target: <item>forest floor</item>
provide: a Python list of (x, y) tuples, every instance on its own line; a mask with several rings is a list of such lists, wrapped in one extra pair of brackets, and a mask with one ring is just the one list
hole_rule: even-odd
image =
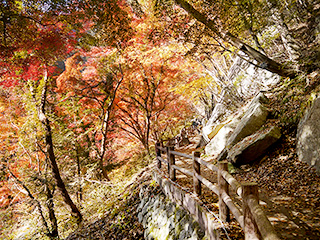
[[(140, 203), (139, 193), (141, 188), (146, 185), (150, 186), (152, 181), (151, 170), (151, 166), (148, 166), (135, 175), (130, 182), (126, 184), (125, 189), (122, 193), (118, 195), (116, 200), (113, 200), (113, 204), (104, 215), (104, 217), (93, 222), (86, 223), (76, 231), (69, 235), (65, 240), (121, 240), (131, 240), (144, 239), (144, 229), (138, 220), (138, 214), (137, 210)], [(156, 187), (150, 187), (150, 194), (156, 195), (160, 193), (160, 186)]]
[(259, 184), (260, 192), (260, 198), (266, 205), (265, 210), (276, 231), (282, 239), (320, 239), (320, 177), (316, 174), (315, 170), (299, 160), (295, 150), (295, 138), (291, 136), (286, 136), (278, 143), (277, 147), (269, 151), (269, 154), (259, 162), (251, 166), (246, 166), (240, 171), (234, 174), (235, 178), (239, 181), (254, 181)]

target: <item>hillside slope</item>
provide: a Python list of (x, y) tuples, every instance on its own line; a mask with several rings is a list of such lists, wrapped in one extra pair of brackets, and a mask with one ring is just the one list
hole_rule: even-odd
[(123, 239), (131, 240), (136, 239), (144, 239), (144, 230), (138, 219), (138, 214), (137, 209), (140, 202), (139, 194), (141, 187), (148, 186), (151, 194), (158, 194), (160, 191), (159, 187), (151, 186), (152, 178), (150, 174), (150, 167), (146, 167), (132, 179), (122, 193), (118, 195), (117, 199), (112, 204), (108, 211), (104, 216), (104, 217), (94, 222), (86, 224), (73, 233), (68, 236), (65, 240), (79, 240), (94, 239), (98, 240), (107, 239), (112, 239), (116, 240)]

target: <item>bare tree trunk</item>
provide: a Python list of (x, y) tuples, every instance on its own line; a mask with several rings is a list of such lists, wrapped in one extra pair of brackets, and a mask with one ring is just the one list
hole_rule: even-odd
[(149, 141), (150, 132), (151, 124), (151, 113), (147, 113), (146, 121), (146, 125), (145, 140), (145, 147), (149, 156), (150, 156)]
[(106, 170), (103, 165), (106, 152), (107, 140), (107, 136), (109, 124), (108, 124), (110, 112), (111, 109), (109, 105), (104, 116), (102, 125), (101, 129), (102, 135), (102, 139), (100, 148), (100, 152), (99, 167), (103, 178), (104, 178), (108, 181), (110, 181), (108, 174)]
[[(71, 208), (72, 215), (74, 215), (78, 219), (78, 223), (82, 221), (82, 216), (79, 210), (72, 200), (70, 196), (62, 179), (56, 160), (52, 138), (52, 133), (51, 129), (50, 122), (45, 113), (45, 105), (46, 101), (48, 80), (47, 75), (47, 71), (45, 71), (44, 78), (44, 85), (43, 90), (41, 94), (41, 99), (40, 106), (37, 106), (38, 114), (39, 119), (43, 126), (45, 130), (45, 135), (46, 153), (49, 160), (54, 178), (57, 186), (60, 191), (65, 203)], [(30, 88), (33, 99), (35, 100), (35, 92), (31, 83)]]
[(238, 38), (229, 32), (223, 32), (217, 28), (217, 23), (210, 19), (205, 15), (201, 13), (197, 10), (194, 7), (184, 0), (176, 0), (174, 1), (192, 16), (207, 27), (212, 31), (222, 40), (228, 42), (246, 54), (251, 58), (257, 61), (260, 67), (284, 77), (288, 77), (293, 78), (297, 76), (297, 73), (293, 70), (287, 68), (273, 60), (269, 58), (265, 55), (247, 44), (243, 42)]
[[(102, 123), (101, 128), (102, 138), (99, 155), (100, 155), (99, 163), (99, 167), (101, 171), (102, 175), (106, 180), (110, 181), (108, 174), (105, 168), (104, 167), (104, 160), (106, 153), (107, 149), (107, 137), (109, 129), (109, 125), (110, 115), (112, 111), (117, 92), (123, 80), (123, 76), (117, 82), (115, 87), (112, 93), (110, 99), (107, 95), (106, 101), (108, 104), (107, 108), (102, 111), (105, 111), (102, 118)], [(119, 64), (119, 68), (122, 75), (123, 75), (122, 70), (120, 65)], [(112, 75), (108, 77), (115, 78)]]
[(83, 199), (82, 193), (81, 176), (81, 166), (80, 155), (79, 157), (80, 152), (78, 148), (80, 147), (76, 146), (76, 154), (77, 166), (78, 182), (78, 186), (77, 197), (78, 203), (81, 207), (82, 197)]
[[(75, 204), (73, 202), (69, 194), (61, 177), (61, 175), (59, 169), (57, 165), (56, 158), (54, 152), (52, 138), (51, 128), (50, 123), (47, 117), (42, 113), (39, 117), (40, 118), (42, 123), (45, 128), (45, 132), (46, 152), (48, 154), (48, 158), (50, 162), (54, 178), (57, 186), (60, 191), (65, 202), (71, 209), (72, 213), (78, 220), (80, 223), (82, 220), (82, 216), (79, 210)], [(45, 118), (42, 117), (45, 116)]]

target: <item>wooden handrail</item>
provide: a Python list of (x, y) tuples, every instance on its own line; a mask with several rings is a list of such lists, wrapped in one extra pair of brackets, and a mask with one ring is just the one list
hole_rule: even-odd
[(212, 183), (205, 178), (198, 174), (194, 173), (195, 177), (198, 179), (206, 186), (212, 191), (216, 194), (218, 195), (219, 194), (219, 190), (217, 186)]
[(165, 163), (168, 163), (166, 160), (161, 157), (158, 156), (157, 159)]
[(183, 168), (179, 167), (176, 165), (174, 165), (170, 166), (177, 170), (188, 176), (189, 176), (193, 177), (194, 173), (193, 172)]
[[(241, 188), (241, 184), (230, 174), (226, 171), (222, 171), (221, 174), (239, 196), (241, 197), (241, 192), (242, 192)], [(207, 162), (201, 159), (196, 157), (195, 160), (209, 169), (213, 171), (218, 172), (218, 168), (213, 164)], [(171, 151), (171, 155), (172, 154), (190, 159), (192, 159), (192, 156), (190, 155), (175, 151)], [(160, 150), (166, 152), (166, 149), (161, 147), (156, 147)]]
[(238, 221), (241, 227), (244, 228), (243, 215), (239, 208), (236, 206), (230, 197), (226, 192), (222, 192), (221, 196), (223, 200), (229, 208), (232, 213), (237, 221)]
[(166, 148), (160, 146), (157, 147), (160, 151), (165, 152), (166, 152)]
[(260, 233), (263, 239), (274, 240), (279, 240), (279, 238), (276, 233), (270, 222), (259, 204), (259, 200), (254, 196), (253, 195), (249, 195), (247, 201), (248, 206), (253, 217), (258, 227)]
[(205, 166), (209, 169), (213, 171), (218, 172), (218, 168), (213, 164), (209, 163), (205, 161), (200, 158), (195, 158), (196, 161)]
[(242, 191), (241, 185), (234, 177), (233, 178), (231, 174), (226, 171), (221, 171), (221, 173), (224, 178), (234, 190), (237, 194), (237, 195), (241, 197)]
[(222, 221), (227, 222), (231, 221), (230, 220), (230, 210), (224, 201), (222, 195), (224, 193), (229, 194), (229, 187), (228, 183), (223, 177), (221, 173), (223, 171), (227, 171), (228, 169), (228, 163), (227, 161), (223, 161), (218, 163), (218, 185), (219, 195), (218, 193), (219, 199), (219, 217)]
[(166, 147), (167, 149), (167, 155), (168, 167), (168, 171), (170, 179), (174, 181), (176, 180), (176, 172), (174, 168), (171, 167), (175, 165), (175, 155), (171, 152), (173, 152), (174, 147), (173, 147), (169, 146), (171, 147)]
[(200, 181), (200, 179), (196, 176), (200, 176), (201, 178), (201, 164), (196, 161), (195, 159), (200, 157), (200, 152), (193, 152), (192, 156), (193, 168), (193, 172), (194, 174), (193, 179), (194, 193), (199, 196), (201, 195), (202, 189), (201, 185), (202, 181)]
[(175, 155), (187, 158), (192, 159), (192, 156), (190, 155), (175, 151), (170, 152)]
[[(201, 159), (199, 152), (193, 152), (193, 156), (175, 151), (173, 147), (163, 148), (157, 143), (156, 148), (158, 164), (161, 168), (161, 162), (164, 162), (168, 164), (168, 170), (170, 179), (174, 181), (176, 180), (175, 170), (177, 170), (185, 175), (193, 177), (194, 189), (195, 194), (201, 195), (201, 183), (207, 187), (212, 191), (219, 196), (219, 216), (222, 221), (229, 221), (230, 219), (229, 215), (230, 211), (239, 223), (245, 234), (245, 239), (260, 239), (260, 235), (265, 240), (277, 240), (279, 239), (275, 231), (260, 205), (259, 204), (257, 183), (250, 183), (240, 184), (228, 171), (227, 162), (219, 162), (219, 167), (216, 166)], [(214, 184), (202, 176), (200, 167), (202, 165), (213, 171), (218, 172), (218, 186)], [(175, 155), (193, 160), (193, 171), (175, 165)], [(233, 189), (242, 199), (243, 206), (241, 211), (230, 197), (228, 191), (228, 185), (230, 185)], [(161, 157), (161, 152), (167, 153), (167, 161)]]

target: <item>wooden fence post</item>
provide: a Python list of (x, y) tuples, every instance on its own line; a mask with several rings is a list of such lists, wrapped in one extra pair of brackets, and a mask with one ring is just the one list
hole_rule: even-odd
[(224, 192), (229, 195), (229, 187), (228, 183), (224, 178), (222, 175), (221, 171), (227, 171), (228, 173), (228, 162), (226, 161), (222, 161), (218, 163), (218, 178), (219, 198), (219, 217), (222, 221), (227, 222), (231, 221), (230, 220), (230, 210), (224, 201), (222, 197), (223, 192)]
[(258, 227), (250, 210), (248, 205), (248, 201), (249, 197), (253, 197), (257, 199), (259, 203), (258, 188), (258, 187), (257, 183), (252, 182), (250, 183), (245, 183), (241, 184), (242, 188), (242, 196), (243, 206), (244, 224), (244, 228), (245, 240), (257, 239), (261, 239), (261, 236), (259, 232)]
[(157, 142), (155, 147), (156, 153), (157, 165), (158, 169), (161, 169), (161, 160), (157, 158), (160, 157), (161, 157), (161, 150), (159, 149), (160, 145), (160, 142)]
[(167, 145), (166, 147), (167, 158), (167, 162), (168, 174), (170, 174), (170, 159), (169, 161), (170, 157), (170, 149)]
[(175, 165), (175, 158), (174, 154), (171, 154), (171, 151), (174, 151), (174, 147), (172, 146), (168, 147), (167, 148), (167, 153), (168, 169), (169, 177), (172, 181), (176, 181), (176, 170), (170, 166)]
[[(201, 175), (200, 167), (200, 163), (195, 160), (195, 158), (200, 158), (200, 152), (193, 152), (192, 159), (193, 157), (193, 167), (194, 173)], [(194, 193), (199, 196), (201, 195), (201, 182), (194, 174), (193, 178), (194, 192)]]

